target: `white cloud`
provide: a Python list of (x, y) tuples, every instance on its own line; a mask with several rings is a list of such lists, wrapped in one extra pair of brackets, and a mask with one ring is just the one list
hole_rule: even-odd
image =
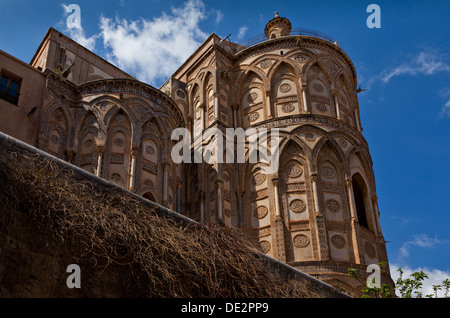
[(90, 37), (86, 37), (82, 28), (73, 28), (68, 30), (69, 36), (70, 37), (75, 41), (86, 48), (91, 51), (93, 51), (95, 47), (95, 42), (99, 35), (94, 35)]
[[(408, 266), (403, 267), (396, 264), (390, 264), (390, 270), (392, 278), (395, 284), (400, 275), (401, 274), (397, 271), (400, 267), (403, 272), (402, 278), (405, 279), (409, 278), (412, 273), (422, 271), (427, 274), (428, 278), (424, 279), (422, 287), (418, 292), (422, 292), (423, 297), (432, 294), (434, 298), (435, 296), (432, 285), (442, 285), (442, 282), (446, 279), (450, 279), (450, 272), (432, 268), (417, 268), (413, 269)], [(444, 297), (444, 288), (440, 289), (437, 294), (438, 297)], [(397, 297), (401, 294), (396, 290)], [(450, 296), (450, 290), (449, 293)]]
[(218, 24), (223, 20), (224, 14), (219, 10), (217, 10), (216, 13), (216, 24)]
[(419, 234), (414, 236), (412, 240), (403, 243), (399, 251), (398, 261), (403, 262), (405, 262), (409, 257), (411, 248), (417, 247), (426, 248), (431, 248), (437, 245), (443, 243), (439, 239), (430, 237), (426, 234)]
[(410, 75), (417, 75), (421, 74), (426, 75), (432, 75), (438, 72), (450, 72), (450, 65), (444, 61), (445, 56), (430, 52), (425, 52), (420, 52), (409, 61), (400, 65), (393, 69), (388, 70), (384, 70), (379, 76), (382, 82), (386, 84), (390, 81), (393, 77), (405, 74)]
[(246, 34), (246, 33), (248, 29), (248, 27), (244, 25), (245, 26), (243, 26), (240, 28), (239, 29), (237, 37), (239, 40), (243, 39)]
[[(380, 72), (380, 74), (373, 76), (367, 80), (360, 76), (360, 81), (367, 89), (371, 88), (373, 84), (380, 83), (387, 84), (389, 81), (398, 76), (405, 75), (413, 76), (420, 75), (431, 76), (440, 73), (450, 73), (450, 62), (447, 54), (443, 54), (430, 49), (422, 51), (411, 57), (405, 62), (395, 67), (386, 68)], [(450, 117), (450, 87), (446, 87), (439, 92), (440, 97), (444, 99), (444, 104), (440, 116), (441, 118)]]
[(162, 16), (150, 20), (142, 19), (135, 21), (129, 21), (117, 18), (113, 20), (102, 16), (100, 23), (101, 33), (105, 47), (110, 49), (108, 59), (127, 72), (136, 76), (140, 80), (152, 84), (161, 79), (167, 79), (195, 50), (207, 36), (199, 27), (199, 22), (205, 18), (204, 3), (199, 0), (190, 0), (181, 8), (171, 8), (170, 14), (163, 13)]

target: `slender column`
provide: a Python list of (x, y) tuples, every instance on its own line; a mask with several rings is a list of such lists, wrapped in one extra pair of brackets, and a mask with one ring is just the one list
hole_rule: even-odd
[(235, 104), (233, 106), (232, 104), (233, 114), (233, 126), (236, 127), (237, 127), (237, 112), (238, 106), (239, 105)]
[(284, 234), (284, 229), (283, 220), (281, 214), (278, 193), (278, 187), (279, 183), (278, 176), (274, 176), (272, 180), (274, 192), (275, 210), (275, 219), (273, 225), (275, 230), (275, 234), (274, 245), (275, 245), (274, 252), (275, 257), (282, 262), (286, 262), (286, 248)]
[(237, 226), (239, 229), (242, 225), (243, 227), (243, 215), (242, 198), (244, 193), (242, 190), (238, 190), (240, 191), (237, 191), (238, 205), (238, 222)]
[(314, 206), (315, 212), (318, 213), (320, 212), (319, 209), (318, 190), (317, 189), (317, 181), (318, 177), (316, 173), (313, 173), (310, 177), (310, 179), (312, 183), (313, 190)]
[(166, 206), (168, 205), (168, 173), (169, 165), (168, 163), (164, 163), (163, 170), (163, 205)]
[(131, 155), (131, 163), (130, 174), (129, 185), (129, 189), (130, 191), (134, 190), (135, 186), (136, 160), (137, 156), (137, 152), (136, 150), (132, 150)]
[(271, 111), (271, 104), (270, 91), (266, 91), (266, 105), (267, 113), (268, 117), (271, 117), (272, 116)]
[(276, 217), (280, 217), (279, 199), (278, 196), (278, 178), (274, 178), (272, 179), (274, 191), (275, 209), (275, 213)]
[(340, 110), (338, 98), (338, 94), (339, 93), (335, 92), (334, 91), (333, 96), (336, 109), (336, 113), (337, 119), (340, 119), (341, 118), (340, 114)]
[(352, 240), (354, 253), (355, 257), (355, 262), (358, 264), (362, 263), (361, 262), (361, 257), (359, 249), (358, 234), (358, 227), (357, 229), (358, 222), (355, 202), (354, 195), (352, 187), (352, 179), (348, 176), (345, 181), (346, 186), (349, 199), (349, 200), (351, 219)]
[(221, 181), (217, 181), (216, 183), (217, 193), (218, 211), (218, 220), (223, 221), (223, 213), (222, 194), (223, 184)]
[(103, 158), (103, 153), (98, 153), (97, 156), (97, 161), (96, 176), (101, 177), (102, 162)]
[(303, 107), (304, 113), (307, 113), (308, 111), (307, 103), (306, 92), (307, 86), (306, 84), (302, 84), (302, 91), (303, 103)]
[(375, 233), (377, 234), (381, 234), (381, 228), (379, 218), (379, 213), (378, 209), (377, 198), (375, 194), (372, 198), (373, 216), (374, 221), (374, 225)]
[(356, 109), (354, 112), (354, 116), (356, 124), (357, 130), (361, 132), (362, 130), (360, 124), (359, 112)]
[(215, 97), (214, 101), (215, 99), (215, 116), (216, 120), (219, 120), (220, 113), (219, 102), (219, 97), (218, 93), (216, 93)]
[(357, 217), (355, 200), (354, 197), (354, 195), (352, 187), (352, 180), (351, 178), (347, 178), (345, 181), (346, 186), (348, 195), (350, 202), (350, 208), (351, 218), (357, 221), (358, 221)]
[(101, 173), (103, 160), (105, 150), (105, 146), (102, 144), (98, 145), (97, 146), (97, 165), (96, 170), (95, 172), (96, 176), (101, 177)]

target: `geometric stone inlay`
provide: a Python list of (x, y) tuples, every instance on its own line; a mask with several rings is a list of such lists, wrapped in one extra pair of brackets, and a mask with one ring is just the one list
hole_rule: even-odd
[(325, 177), (330, 179), (334, 177), (334, 172), (333, 168), (332, 168), (329, 166), (323, 166), (321, 169), (321, 174)]
[(254, 211), (254, 215), (257, 219), (261, 219), (265, 217), (268, 213), (268, 210), (266, 206), (258, 206)]
[(366, 254), (369, 258), (374, 259), (376, 256), (376, 252), (374, 247), (373, 244), (367, 241), (366, 242), (364, 245), (364, 250)]
[(260, 242), (259, 241), (259, 245), (258, 243), (260, 249), (263, 253), (267, 253), (271, 248), (271, 245), (269, 241), (264, 240)]
[(309, 239), (306, 235), (300, 234), (298, 235), (296, 235), (293, 239), (294, 246), (301, 248), (303, 248), (309, 245), (310, 240)]
[(290, 163), (286, 168), (287, 175), (292, 178), (299, 177), (302, 173), (303, 171), (300, 165), (294, 163)]
[(305, 210), (306, 206), (305, 202), (299, 199), (294, 199), (296, 200), (291, 201), (289, 206), (291, 211), (297, 213), (303, 212)]
[(345, 246), (346, 242), (344, 238), (340, 235), (335, 234), (335, 235), (332, 236), (330, 240), (332, 245), (336, 248), (339, 249), (343, 249)]
[(332, 212), (337, 212), (339, 210), (340, 206), (339, 202), (338, 201), (333, 199), (328, 199), (325, 204), (327, 209), (331, 211)]

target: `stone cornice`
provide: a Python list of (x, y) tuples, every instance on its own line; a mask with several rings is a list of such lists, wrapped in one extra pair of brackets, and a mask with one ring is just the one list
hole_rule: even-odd
[(67, 80), (50, 70), (46, 70), (45, 74), (47, 77), (47, 87), (50, 89), (55, 90), (75, 100), (80, 100), (85, 96), (90, 95), (112, 93), (118, 93), (133, 94), (141, 97), (154, 103), (160, 107), (169, 106), (167, 109), (173, 116), (176, 122), (180, 124), (184, 124), (184, 117), (174, 101), (168, 96), (159, 90), (147, 84), (131, 79), (104, 79), (76, 85)]
[(344, 131), (348, 133), (355, 138), (360, 141), (368, 148), (367, 142), (362, 134), (358, 130), (341, 120), (336, 119), (331, 117), (321, 115), (307, 114), (298, 114), (279, 118), (269, 119), (256, 124), (249, 127), (258, 128), (277, 128), (287, 126), (297, 125), (301, 124), (324, 125), (340, 130)]
[(302, 36), (302, 40), (300, 46), (297, 44), (298, 36), (287, 36), (269, 40), (268, 40), (249, 47), (241, 51), (235, 55), (236, 61), (244, 60), (255, 55), (262, 54), (267, 51), (279, 48), (294, 47), (318, 49), (331, 55), (342, 61), (350, 67), (352, 73), (355, 87), (357, 84), (357, 77), (355, 68), (352, 61), (345, 52), (345, 51), (335, 44), (322, 39), (309, 36)]

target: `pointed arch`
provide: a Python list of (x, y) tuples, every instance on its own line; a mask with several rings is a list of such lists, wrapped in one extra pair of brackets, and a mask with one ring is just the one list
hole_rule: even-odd
[(104, 167), (103, 176), (107, 179), (128, 190), (131, 145), (132, 129), (132, 125), (130, 119), (125, 111), (121, 108), (114, 114), (108, 122), (106, 137), (106, 149), (104, 159)]
[[(85, 170), (93, 173), (97, 174), (98, 165), (97, 158), (97, 146), (99, 134), (99, 128), (98, 119), (94, 112), (88, 109), (83, 115), (82, 119), (78, 128), (77, 129), (76, 141), (75, 143), (77, 152), (76, 150), (75, 164)], [(101, 176), (101, 171), (99, 171), (97, 175)]]
[(238, 104), (240, 105), (239, 112), (239, 116), (238, 120), (244, 128), (253, 125), (267, 117), (266, 93), (264, 87), (264, 81), (258, 73), (253, 71), (248, 71), (247, 76), (243, 80), (240, 86)]
[(285, 61), (280, 61), (271, 69), (270, 76), (271, 106), (270, 104), (271, 112), (274, 117), (279, 117), (288, 116), (301, 113), (303, 108), (303, 101), (300, 77), (295, 67)]

